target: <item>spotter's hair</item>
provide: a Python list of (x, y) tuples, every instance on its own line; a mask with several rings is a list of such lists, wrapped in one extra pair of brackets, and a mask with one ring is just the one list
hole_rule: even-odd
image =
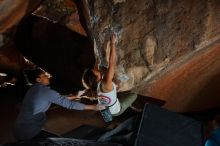
[(36, 79), (43, 73), (45, 72), (40, 68), (38, 67), (33, 69), (28, 69), (24, 70), (24, 75), (26, 79), (26, 80), (29, 84), (33, 84), (37, 83)]

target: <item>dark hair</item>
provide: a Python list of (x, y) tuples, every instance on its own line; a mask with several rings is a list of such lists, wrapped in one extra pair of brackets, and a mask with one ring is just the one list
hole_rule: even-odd
[(93, 69), (89, 69), (85, 71), (83, 77), (82, 81), (83, 79), (83, 84), (87, 84), (85, 85), (88, 86), (90, 89), (95, 90), (96, 90), (97, 86), (96, 76), (94, 74), (92, 70)]
[(28, 69), (24, 70), (24, 74), (26, 78), (27, 82), (31, 83), (32, 84), (38, 83), (37, 82), (36, 80), (40, 75), (41, 74), (45, 72), (40, 68), (35, 68), (33, 69)]

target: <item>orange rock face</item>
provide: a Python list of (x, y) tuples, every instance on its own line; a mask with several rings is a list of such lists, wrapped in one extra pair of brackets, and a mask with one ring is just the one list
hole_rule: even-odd
[[(138, 2), (130, 0), (119, 0), (109, 1), (101, 0), (89, 1), (85, 0), (77, 1), (76, 5), (68, 0), (62, 0), (66, 2), (65, 8), (71, 8), (71, 14), (68, 13), (70, 9), (60, 9), (60, 5), (56, 5), (54, 0), (46, 2), (54, 2), (52, 9), (41, 9), (40, 14), (46, 12), (52, 16), (44, 15), (50, 19), (57, 18), (56, 22), (65, 25), (73, 31), (83, 36), (88, 36), (91, 42), (94, 42), (94, 49), (97, 57), (101, 59), (101, 64), (105, 67), (109, 65), (106, 59), (108, 52), (107, 46), (109, 38), (112, 32), (115, 32), (117, 36), (117, 66), (115, 74), (115, 80), (119, 87), (119, 91), (123, 91), (132, 90), (142, 95), (149, 96), (166, 101), (165, 108), (180, 112), (201, 110), (219, 106), (220, 101), (218, 98), (220, 93), (218, 90), (220, 86), (219, 82), (219, 60), (220, 50), (219, 46), (220, 36), (220, 1), (195, 0), (173, 1), (165, 1), (139, 0)], [(37, 8), (41, 0), (28, 1), (20, 0), (18, 3), (11, 0), (4, 0), (0, 2), (0, 9), (2, 13), (0, 15), (0, 32), (5, 32), (20, 22), (23, 16)], [(37, 46), (42, 47), (41, 45), (46, 43), (42, 40), (43, 32), (47, 32), (51, 34), (48, 30), (54, 31), (52, 27), (57, 28), (56, 26), (42, 24), (41, 31), (34, 31), (32, 35), (37, 40), (32, 48)], [(38, 56), (35, 56), (37, 62), (44, 64), (44, 62), (40, 60)], [(17, 68), (15, 64), (9, 62), (8, 66)], [(54, 40), (63, 40), (59, 34)], [(86, 45), (88, 48), (90, 42), (85, 37)], [(54, 47), (47, 42), (53, 51)], [(62, 78), (69, 80), (68, 75)], [(2, 63), (6, 59), (2, 56)], [(69, 43), (73, 42), (71, 37)], [(84, 23), (79, 24), (79, 20)], [(59, 13), (59, 17), (53, 17), (58, 15)], [(44, 43), (36, 43), (41, 41)], [(67, 56), (60, 56), (64, 58)], [(46, 8), (42, 5), (40, 6)]]
[(11, 0), (2, 0), (0, 3), (0, 12), (1, 10), (0, 19), (0, 33), (4, 32), (18, 24), (23, 17), (27, 14), (28, 14), (36, 9), (39, 5), (41, 1), (42, 0), (30, 0), (32, 1), (22, 0), (17, 1)]
[[(117, 66), (116, 77), (119, 87), (119, 91), (124, 91), (132, 89), (136, 92), (140, 94), (162, 99), (166, 101), (165, 107), (177, 111), (184, 111), (201, 110), (210, 107), (215, 107), (217, 102), (213, 102), (209, 101), (210, 104), (206, 106), (208, 98), (217, 97), (220, 93), (216, 92), (214, 87), (220, 85), (213, 85), (213, 89), (206, 85), (219, 73), (218, 59), (219, 48), (216, 43), (220, 38), (220, 12), (219, 14), (220, 5), (219, 1), (192, 0), (178, 1), (165, 1), (139, 0), (138, 2), (129, 0), (125, 1), (111, 1), (105, 2), (102, 0), (97, 0), (92, 3), (86, 3), (84, 0), (84, 5), (88, 7), (90, 17), (87, 22), (96, 42), (97, 55), (102, 61), (102, 66), (107, 66), (105, 55), (107, 51), (106, 46), (106, 42), (112, 32), (116, 33), (118, 38), (117, 49)], [(211, 56), (212, 52), (217, 56)], [(199, 52), (204, 49), (204, 53)]]

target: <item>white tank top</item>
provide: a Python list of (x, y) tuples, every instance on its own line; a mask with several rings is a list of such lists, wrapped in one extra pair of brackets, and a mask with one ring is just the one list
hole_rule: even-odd
[(105, 92), (107, 93), (101, 91), (101, 82), (99, 82), (98, 85), (97, 89), (98, 99), (98, 103), (102, 105), (104, 105), (108, 107), (109, 107), (109, 109), (111, 113), (112, 114), (116, 114), (120, 112), (120, 104), (117, 98), (116, 86), (113, 82), (113, 90), (109, 92)]

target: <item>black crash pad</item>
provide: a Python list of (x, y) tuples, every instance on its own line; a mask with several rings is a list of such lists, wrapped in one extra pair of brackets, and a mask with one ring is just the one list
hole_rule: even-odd
[(203, 144), (203, 130), (202, 126), (199, 122), (195, 120), (179, 114), (164, 109), (152, 104), (146, 104), (144, 109), (140, 123), (136, 141), (134, 146), (202, 146)]

